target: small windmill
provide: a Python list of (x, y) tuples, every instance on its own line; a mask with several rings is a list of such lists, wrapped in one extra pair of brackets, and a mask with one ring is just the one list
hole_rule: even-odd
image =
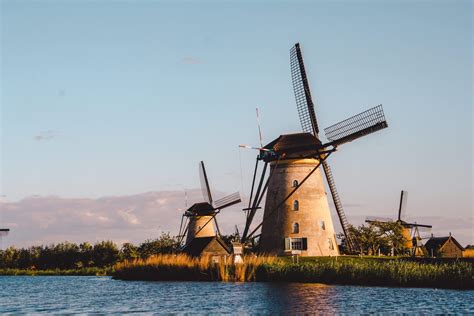
[[(323, 143), (319, 135), (319, 129), (299, 43), (290, 50), (291, 72), (297, 108), (303, 133), (282, 135), (267, 145), (262, 147), (256, 161), (248, 208), (246, 208), (246, 223), (241, 239), (243, 243), (252, 238), (260, 237), (261, 252), (284, 254), (288, 251), (309, 255), (338, 255), (338, 250), (334, 245), (336, 241), (325, 190), (319, 167), (323, 167), (339, 219), (346, 238), (346, 243), (351, 253), (357, 249), (349, 230), (349, 224), (342, 207), (331, 170), (326, 160), (340, 145), (388, 127), (381, 105), (377, 106), (325, 129), (328, 142)], [(250, 231), (253, 219), (266, 193), (266, 200), (263, 221)], [(258, 165), (260, 161), (264, 162), (260, 180), (256, 184)], [(268, 166), (270, 166), (270, 172), (265, 182)], [(259, 236), (254, 234), (261, 228)]]
[(196, 203), (186, 210), (182, 216), (179, 232), (180, 244), (186, 235), (186, 241), (183, 247), (183, 250), (185, 248), (196, 239), (200, 238), (220, 236), (220, 232), (218, 224), (217, 225), (216, 215), (222, 210), (241, 201), (239, 192), (236, 192), (218, 200), (214, 201), (213, 200), (208, 179), (203, 161), (201, 161), (199, 165), (200, 180), (203, 198), (203, 202)]
[(417, 223), (409, 223), (401, 218), (406, 216), (407, 200), (408, 192), (403, 190), (401, 192), (397, 220), (382, 218), (370, 217), (366, 219), (366, 223), (387, 223), (394, 222), (399, 223), (402, 227), (402, 233), (404, 237), (405, 241), (404, 245), (406, 250), (410, 250), (413, 255), (423, 255), (422, 246), (421, 240), (425, 238), (421, 238), (420, 231), (429, 231), (432, 227), (432, 225), (421, 224)]
[(2, 237), (6, 236), (6, 234), (7, 236), (10, 230), (9, 228), (0, 228), (0, 249), (2, 248), (1, 245), (1, 241)]
[[(9, 235), (7, 234), (11, 231), (10, 230), (9, 228), (0, 228), (0, 250), (2, 245), (1, 246), (1, 242), (3, 237), (7, 235)], [(1, 200), (0, 202), (1, 204)]]

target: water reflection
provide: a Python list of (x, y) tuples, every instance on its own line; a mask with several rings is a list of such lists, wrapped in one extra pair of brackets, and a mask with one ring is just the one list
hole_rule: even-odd
[(331, 286), (319, 284), (255, 283), (176, 282), (135, 282), (117, 281), (107, 277), (0, 277), (0, 313), (125, 313), (129, 312), (150, 313), (238, 313), (272, 314), (277, 313), (290, 314), (309, 313), (394, 313), (456, 313), (469, 314), (474, 313), (474, 291), (462, 291), (427, 289), (342, 286)]
[(329, 313), (334, 313), (340, 311), (338, 305), (335, 301), (335, 297), (338, 295), (337, 287), (321, 284), (296, 284), (274, 283), (267, 284), (268, 290), (267, 301), (273, 306), (278, 305), (278, 310), (283, 312), (302, 313), (314, 311)]

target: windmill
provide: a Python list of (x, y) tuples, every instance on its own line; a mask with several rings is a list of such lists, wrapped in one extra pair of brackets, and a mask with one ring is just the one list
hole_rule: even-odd
[[(0, 228), (0, 250), (1, 248), (1, 241), (2, 237), (7, 236), (10, 231), (10, 229), (8, 228)], [(0, 203), (2, 203), (2, 202), (0, 199)], [(0, 198), (1, 199), (1, 196)]]
[(389, 223), (394, 222), (399, 223), (402, 227), (402, 234), (405, 241), (404, 245), (405, 249), (410, 251), (414, 255), (423, 255), (422, 245), (421, 240), (427, 238), (422, 238), (419, 231), (427, 231), (431, 229), (433, 225), (420, 224), (416, 223), (409, 223), (402, 219), (406, 214), (406, 209), (408, 193), (407, 191), (402, 190), (400, 196), (400, 200), (398, 210), (398, 216), (396, 221), (392, 219), (388, 218), (381, 218), (371, 217), (367, 218), (365, 222), (370, 223)]
[(199, 164), (199, 168), (201, 187), (204, 202), (196, 203), (186, 210), (182, 216), (179, 232), (180, 242), (181, 244), (186, 235), (186, 240), (184, 246), (181, 248), (186, 249), (195, 240), (200, 238), (215, 237), (220, 237), (220, 232), (218, 224), (217, 225), (216, 215), (222, 210), (241, 201), (239, 192), (233, 193), (218, 200), (214, 201), (212, 196), (206, 171), (203, 160)]
[[(261, 148), (256, 160), (249, 202), (246, 212), (246, 224), (240, 241), (244, 243), (253, 238), (260, 237), (260, 252), (282, 255), (289, 253), (311, 256), (320, 255), (326, 256), (339, 254), (322, 176), (319, 168), (322, 164), (340, 222), (345, 235), (348, 248), (352, 253), (357, 249), (349, 230), (349, 224), (344, 213), (331, 170), (326, 160), (334, 152), (338, 146), (387, 127), (387, 125), (381, 105), (377, 106), (324, 129), (328, 142), (322, 143), (319, 134), (319, 129), (299, 43), (290, 50), (291, 73), (297, 108), (303, 133), (282, 135)], [(262, 222), (250, 231), (251, 225), (256, 212), (259, 208), (265, 194), (266, 200)], [(264, 162), (259, 178), (256, 182), (259, 162)], [(261, 228), (260, 235), (255, 233)]]
[(7, 236), (10, 230), (9, 228), (0, 228), (0, 249), (2, 249), (1, 241), (2, 237)]
[(2, 237), (6, 236), (10, 232), (10, 228), (0, 228), (0, 248), (1, 250), (1, 245)]

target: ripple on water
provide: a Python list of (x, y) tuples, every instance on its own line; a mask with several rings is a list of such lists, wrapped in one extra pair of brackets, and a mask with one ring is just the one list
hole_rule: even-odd
[(113, 280), (109, 277), (56, 277), (50, 276), (42, 277), (17, 276), (19, 277), (0, 277), (0, 313), (121, 313), (134, 312), (145, 313), (149, 312), (164, 313), (182, 312), (221, 313), (306, 313), (310, 312), (331, 313), (350, 312), (354, 313), (393, 312), (442, 313), (453, 312), (469, 314), (474, 313), (474, 291), (441, 290), (435, 289), (395, 288), (349, 286), (331, 286), (319, 284), (273, 283), (225, 283), (203, 282), (130, 282)]

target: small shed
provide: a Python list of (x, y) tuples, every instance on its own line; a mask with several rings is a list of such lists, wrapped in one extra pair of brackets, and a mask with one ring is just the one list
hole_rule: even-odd
[(219, 261), (223, 257), (229, 256), (231, 254), (231, 250), (225, 243), (222, 239), (216, 236), (210, 237), (204, 237), (194, 238), (182, 251), (192, 257), (207, 256), (211, 256), (213, 261)]
[(454, 237), (450, 235), (446, 237), (432, 237), (426, 242), (425, 247), (427, 251), (429, 256), (434, 257), (454, 258), (458, 258), (463, 256), (463, 247), (458, 243)]
[(474, 258), (474, 245), (467, 245), (464, 249), (462, 255), (462, 256), (468, 258)]

